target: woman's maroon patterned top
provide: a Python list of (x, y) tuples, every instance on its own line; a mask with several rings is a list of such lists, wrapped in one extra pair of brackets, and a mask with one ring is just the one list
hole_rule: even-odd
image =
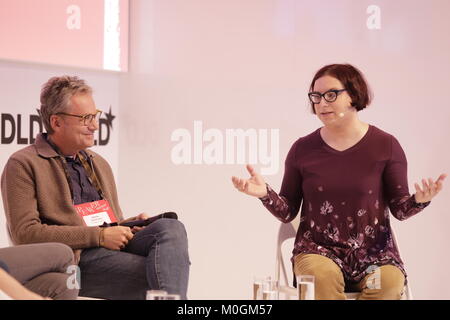
[(285, 164), (285, 172), (279, 195), (267, 185), (268, 195), (261, 200), (266, 208), (282, 222), (289, 222), (295, 218), (301, 205), (301, 218), (293, 252), (294, 256), (300, 253), (310, 253), (319, 254), (332, 259), (341, 269), (347, 281), (360, 282), (366, 274), (373, 270), (373, 266), (391, 264), (399, 268), (407, 276), (391, 231), (389, 216), (389, 210), (400, 221), (417, 214), (430, 203), (416, 203), (414, 196), (409, 194), (407, 176), (407, 161), (404, 153), (396, 138), (374, 126), (370, 125), (366, 134), (357, 144), (343, 151), (337, 151), (326, 144), (321, 137), (319, 129), (308, 135), (297, 140), (290, 149)]

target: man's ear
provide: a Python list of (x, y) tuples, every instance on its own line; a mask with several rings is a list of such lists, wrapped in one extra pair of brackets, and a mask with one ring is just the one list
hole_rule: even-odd
[(61, 126), (61, 118), (56, 115), (51, 115), (50, 118), (50, 126), (52, 127), (53, 131), (59, 131), (59, 129)]

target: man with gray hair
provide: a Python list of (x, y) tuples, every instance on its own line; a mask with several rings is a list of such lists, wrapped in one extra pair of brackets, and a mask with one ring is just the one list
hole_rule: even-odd
[[(179, 294), (182, 299), (186, 299), (190, 263), (188, 254), (187, 237), (184, 225), (176, 219), (161, 218), (147, 225), (129, 227), (133, 222), (148, 221), (149, 216), (143, 214), (124, 220), (119, 204), (113, 173), (107, 161), (98, 154), (88, 149), (94, 145), (94, 132), (98, 130), (101, 111), (97, 109), (92, 96), (92, 89), (82, 80), (76, 77), (64, 76), (50, 78), (42, 87), (40, 114), (47, 133), (39, 133), (34, 144), (16, 152), (9, 159), (2, 174), (1, 187), (7, 221), (12, 240), (17, 244), (48, 242), (60, 242), (72, 247), (81, 271), (81, 282), (80, 295), (108, 299), (144, 299), (148, 289), (160, 289), (172, 294)], [(108, 222), (104, 228), (100, 224), (104, 221)], [(129, 226), (123, 226), (125, 221)]]

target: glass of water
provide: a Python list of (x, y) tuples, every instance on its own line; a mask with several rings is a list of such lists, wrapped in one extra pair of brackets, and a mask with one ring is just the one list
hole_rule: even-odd
[(299, 300), (315, 300), (315, 277), (311, 275), (300, 275), (296, 276), (297, 283), (298, 295)]
[(266, 281), (271, 279), (271, 277), (270, 276), (264, 277), (255, 276), (253, 282), (253, 300), (262, 300), (263, 298), (263, 283)]
[(278, 280), (274, 280), (268, 279), (263, 282), (262, 286), (262, 290), (263, 300), (278, 300), (279, 298), (279, 284)]
[(146, 294), (146, 300), (166, 300), (166, 298), (168, 294), (166, 291), (162, 290), (148, 290)]
[(164, 298), (164, 300), (180, 300), (180, 295), (178, 294), (167, 294)]

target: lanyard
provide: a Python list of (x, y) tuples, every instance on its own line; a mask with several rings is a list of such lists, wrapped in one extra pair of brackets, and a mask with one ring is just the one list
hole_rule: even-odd
[(77, 155), (87, 173), (87, 176), (90, 183), (95, 187), (99, 194), (102, 199), (105, 199), (102, 189), (95, 171), (93, 165), (92, 155), (88, 155), (85, 151), (80, 151)]
[[(87, 174), (87, 177), (92, 186), (94, 186), (102, 199), (105, 199), (104, 194), (99, 182), (93, 166), (92, 156), (87, 154), (85, 151), (79, 151), (75, 156), (75, 160), (79, 159), (81, 163)], [(73, 204), (74, 204), (74, 197), (72, 181), (68, 170), (68, 166), (66, 158), (62, 154), (57, 146), (47, 137), (47, 141), (52, 148), (58, 153), (58, 157), (62, 163), (63, 168), (69, 187)]]

